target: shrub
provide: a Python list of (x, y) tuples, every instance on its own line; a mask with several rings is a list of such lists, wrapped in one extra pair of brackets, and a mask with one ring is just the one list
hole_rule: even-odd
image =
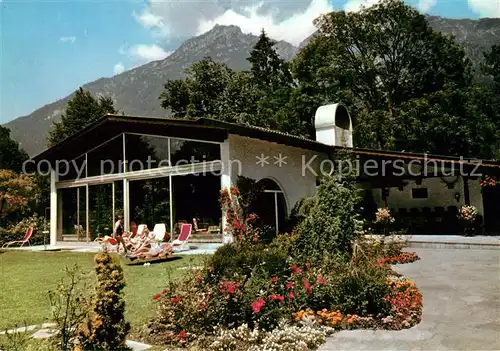
[(119, 263), (115, 262), (108, 252), (100, 252), (94, 256), (95, 270), (97, 277), (97, 282), (92, 302), (93, 308), (90, 317), (82, 328), (79, 339), (81, 344), (85, 350), (110, 350), (127, 349), (125, 342), (126, 337), (130, 329), (130, 325), (126, 322), (124, 317), (125, 309), (125, 303), (122, 293), (125, 283), (122, 269)]
[(56, 289), (52, 290), (48, 293), (52, 313), (52, 317), (57, 326), (59, 332), (57, 336), (59, 346), (61, 350), (68, 350), (72, 349), (79, 327), (83, 322), (87, 316), (89, 311), (89, 306), (87, 294), (87, 286), (85, 277), (76, 264), (72, 268), (65, 267), (66, 276), (62, 278)]
[(297, 255), (312, 262), (316, 263), (333, 254), (337, 253), (346, 254), (350, 253), (353, 242), (358, 235), (356, 218), (357, 216), (353, 210), (359, 199), (358, 192), (351, 181), (343, 180), (338, 177), (330, 177), (322, 182), (317, 191), (314, 205), (309, 214), (301, 224), (296, 228), (299, 235), (297, 242)]
[[(34, 231), (30, 239), (30, 244), (33, 245), (43, 244), (44, 240), (43, 233), (46, 227), (48, 231), (50, 227), (49, 221), (45, 222), (45, 218), (35, 214), (29, 217), (26, 217), (19, 222), (15, 224), (11, 225), (6, 228), (0, 228), (0, 244), (12, 241), (19, 241), (23, 239), (27, 231), (28, 227), (33, 227)], [(47, 234), (46, 243), (49, 244), (50, 238)]]
[(243, 246), (237, 243), (232, 243), (221, 247), (215, 252), (208, 262), (210, 269), (206, 273), (207, 279), (212, 282), (218, 282), (224, 280), (229, 280), (237, 278), (241, 279), (250, 276), (257, 266), (268, 277), (284, 275), (288, 268), (287, 259), (288, 261), (288, 253), (278, 246), (274, 245), (267, 245), (260, 244), (248, 246)]
[(310, 213), (315, 201), (314, 197), (309, 197), (307, 198), (301, 198), (294, 206), (291, 211), (287, 227), (292, 230), (294, 229), (305, 220)]

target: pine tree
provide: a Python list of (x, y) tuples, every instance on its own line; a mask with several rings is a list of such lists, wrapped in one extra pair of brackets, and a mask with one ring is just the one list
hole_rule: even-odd
[(260, 90), (269, 91), (269, 90), (273, 91), (279, 88), (283, 85), (291, 84), (291, 75), (286, 61), (280, 58), (274, 47), (276, 42), (268, 37), (263, 29), (258, 41), (253, 48), (247, 60), (251, 63), (251, 70), (250, 70), (253, 82), (257, 85)]
[(60, 122), (54, 122), (53, 129), (49, 133), (48, 141), (50, 147), (60, 142), (70, 136), (79, 132), (84, 128), (93, 122), (101, 118), (107, 114), (116, 114), (118, 111), (114, 108), (114, 104), (111, 98), (102, 96), (96, 99), (91, 94), (91, 93), (80, 88), (80, 89), (76, 91), (74, 97), (69, 101), (64, 114), (62, 116)]

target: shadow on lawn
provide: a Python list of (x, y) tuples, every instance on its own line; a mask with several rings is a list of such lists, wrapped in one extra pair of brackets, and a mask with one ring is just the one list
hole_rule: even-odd
[(170, 256), (172, 257), (167, 257), (160, 259), (151, 259), (149, 260), (145, 259), (141, 259), (131, 260), (128, 258), (122, 258), (126, 263), (127, 265), (132, 266), (141, 266), (145, 264), (146, 263), (150, 263), (151, 265), (156, 264), (178, 260), (184, 258), (180, 256)]

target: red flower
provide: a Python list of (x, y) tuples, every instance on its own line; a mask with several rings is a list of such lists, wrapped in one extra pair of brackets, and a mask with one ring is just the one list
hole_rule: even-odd
[(320, 276), (318, 276), (317, 279), (317, 283), (324, 286), (325, 284), (326, 286), (326, 282), (325, 279), (324, 279)]
[(287, 290), (288, 289), (292, 289), (294, 284), (293, 282), (287, 282), (286, 285)]
[(178, 335), (179, 342), (184, 343), (186, 342), (186, 332), (185, 330), (181, 330)]
[(301, 272), (301, 270), (297, 265), (293, 264), (292, 263), (291, 268), (294, 272), (296, 274), (300, 274)]
[(288, 295), (288, 297), (291, 301), (292, 300), (295, 298), (295, 294), (292, 292), (291, 291)]
[(278, 276), (277, 278), (276, 276), (272, 278), (271, 281), (274, 285), (275, 284), (278, 282)]
[(163, 293), (163, 295), (167, 293), (167, 290), (165, 289), (163, 289), (161, 293), (162, 295)]
[(252, 302), (251, 306), (254, 313), (259, 313), (261, 309), (265, 304), (265, 300), (262, 298), (260, 298), (253, 302)]
[(230, 294), (234, 294), (240, 285), (240, 282), (233, 283), (228, 281), (224, 281), (220, 283), (222, 287), (220, 289), (221, 292), (226, 292)]
[(307, 294), (311, 295), (312, 293), (312, 288), (310, 284), (307, 279), (304, 278), (303, 281), (304, 289), (306, 290)]
[(284, 296), (274, 294), (269, 296), (269, 300), (274, 301), (284, 302)]
[(156, 301), (161, 298), (161, 293), (156, 293), (158, 294), (153, 295), (152, 300), (155, 301)]
[(176, 304), (182, 300), (182, 296), (177, 296), (179, 297), (172, 298), (171, 301), (172, 304)]

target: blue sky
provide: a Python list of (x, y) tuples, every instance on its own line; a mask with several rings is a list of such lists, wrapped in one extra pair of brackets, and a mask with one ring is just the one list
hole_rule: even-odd
[[(73, 0), (47, 1), (0, 0), (0, 42), (1, 71), (0, 76), (0, 125), (30, 112), (69, 94), (80, 86), (101, 77), (108, 77), (150, 61), (165, 58), (185, 39), (210, 29), (215, 23), (240, 25), (244, 32), (258, 33), (263, 26), (272, 37), (297, 43), (312, 31), (311, 21), (318, 14), (333, 9), (337, 10), (344, 9), (355, 10), (363, 2), (372, 3), (378, 0), (294, 0), (263, 2), (252, 0), (217, 0), (213, 1), (179, 0), (143, 1), (95, 0), (77, 1)], [(500, 0), (409, 0), (408, 2), (427, 13), (456, 18), (500, 17)]]

